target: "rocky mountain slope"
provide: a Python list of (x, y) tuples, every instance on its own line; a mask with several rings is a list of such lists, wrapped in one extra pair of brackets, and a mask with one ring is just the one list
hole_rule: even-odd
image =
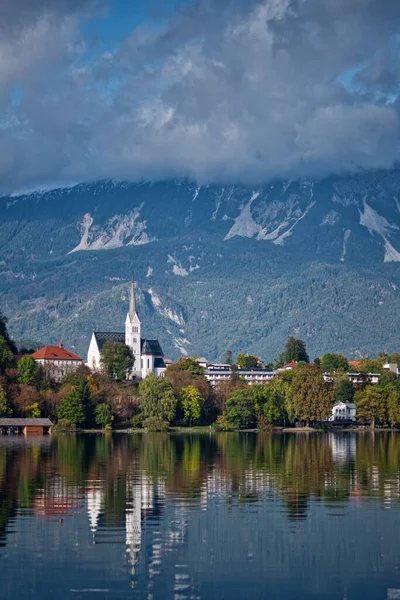
[(291, 333), (306, 339), (312, 357), (328, 350), (344, 352), (352, 356), (399, 348), (397, 332), (400, 325), (400, 170), (315, 181), (278, 181), (262, 186), (199, 186), (186, 181), (132, 184), (127, 182), (105, 181), (49, 191), (0, 197), (0, 307), (10, 318), (10, 330), (16, 339), (34, 339), (44, 343), (61, 342), (85, 356), (91, 330), (123, 330), (129, 281), (133, 270), (137, 281), (138, 303), (146, 336), (158, 336), (167, 355), (173, 358), (186, 353), (217, 359), (228, 349), (259, 353), (266, 361), (275, 357)]

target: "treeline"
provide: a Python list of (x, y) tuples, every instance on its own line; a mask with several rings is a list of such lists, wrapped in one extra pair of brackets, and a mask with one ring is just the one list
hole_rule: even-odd
[[(28, 354), (14, 361), (15, 346), (7, 332), (6, 319), (0, 315), (0, 417), (48, 417), (62, 429), (95, 428), (110, 429), (114, 426), (144, 427), (150, 430), (165, 430), (171, 426), (211, 425), (220, 430), (256, 428), (267, 430), (274, 426), (288, 426), (300, 421), (308, 424), (327, 420), (336, 401), (356, 402), (358, 420), (363, 423), (395, 427), (400, 426), (400, 381), (394, 373), (383, 372), (383, 365), (388, 361), (395, 362), (400, 355), (381, 355), (376, 359), (359, 361), (360, 383), (355, 387), (346, 374), (351, 368), (345, 356), (327, 353), (310, 364), (304, 341), (290, 338), (278, 360), (280, 363), (297, 362), (296, 368), (289, 371), (282, 371), (268, 384), (249, 385), (241, 378), (238, 370), (233, 367), (230, 379), (212, 387), (195, 358), (183, 358), (167, 368), (165, 377), (157, 378), (152, 374), (139, 384), (126, 379), (126, 374), (134, 367), (133, 355), (125, 345), (108, 342), (102, 350), (103, 371), (95, 374), (83, 365), (76, 371), (65, 376), (61, 383), (55, 384)], [(241, 354), (237, 358), (238, 365), (246, 368), (259, 364), (260, 358)], [(372, 385), (368, 372), (382, 372), (378, 385)], [(227, 360), (233, 365), (232, 354), (228, 351)], [(324, 374), (331, 373), (330, 381), (325, 381)]]

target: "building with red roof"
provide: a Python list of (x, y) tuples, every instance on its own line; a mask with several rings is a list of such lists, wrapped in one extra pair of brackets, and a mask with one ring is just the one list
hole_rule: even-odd
[(46, 346), (36, 351), (36, 352), (30, 356), (42, 367), (45, 372), (46, 376), (59, 383), (67, 373), (74, 371), (83, 364), (83, 359), (65, 348), (62, 343), (58, 346)]

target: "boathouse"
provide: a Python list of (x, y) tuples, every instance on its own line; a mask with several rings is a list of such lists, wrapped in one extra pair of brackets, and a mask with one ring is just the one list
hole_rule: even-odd
[(43, 435), (50, 434), (53, 425), (49, 418), (0, 418), (0, 431), (3, 435), (12, 434), (18, 435), (19, 434), (24, 434)]

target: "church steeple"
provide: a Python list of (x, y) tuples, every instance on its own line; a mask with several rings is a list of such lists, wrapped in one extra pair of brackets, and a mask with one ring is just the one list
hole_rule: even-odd
[(137, 314), (136, 310), (135, 291), (134, 278), (132, 274), (132, 279), (131, 286), (130, 295), (129, 316), (131, 320), (132, 322)]
[(129, 310), (126, 317), (125, 326), (125, 344), (131, 348), (135, 358), (134, 371), (140, 373), (141, 369), (141, 323), (136, 309), (135, 290), (134, 279), (132, 275), (130, 290)]

